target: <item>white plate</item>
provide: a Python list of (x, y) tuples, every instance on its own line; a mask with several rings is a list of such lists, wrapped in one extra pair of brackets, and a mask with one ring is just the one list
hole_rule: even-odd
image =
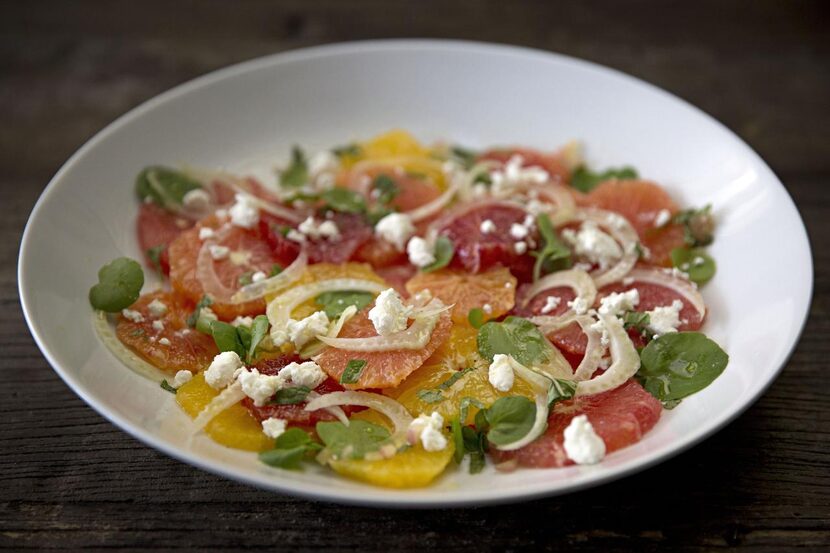
[[(655, 464), (703, 439), (742, 412), (772, 382), (796, 343), (808, 311), (812, 287), (812, 261), (804, 226), (790, 197), (766, 164), (731, 132), (699, 110), (654, 87), (612, 70), (563, 56), (512, 47), (448, 41), (382, 41), (320, 47), (263, 58), (222, 70), (178, 87), (130, 111), (90, 140), (58, 171), (33, 210), (22, 241), (19, 264), (20, 296), (31, 332), (50, 364), (73, 390), (101, 414), (148, 445), (201, 468), (268, 489), (341, 502), (411, 506), (441, 506), (511, 501), (566, 492), (604, 482)], [(669, 411), (640, 443), (612, 454), (598, 466), (494, 474), (492, 467), (477, 477), (453, 470), (430, 488), (409, 491), (383, 490), (356, 483), (321, 470), (288, 473), (261, 465), (253, 454), (226, 449), (202, 437), (188, 442), (189, 419), (178, 411), (170, 394), (122, 365), (100, 344), (91, 326), (87, 292), (102, 264), (122, 254), (139, 258), (134, 223), (137, 208), (132, 182), (139, 169), (149, 164), (187, 164), (212, 168), (244, 169), (285, 158), (292, 143), (318, 150), (397, 127), (408, 129), (424, 140), (449, 139), (472, 147), (514, 143), (552, 149), (574, 138), (585, 142), (589, 161), (600, 167), (631, 163), (645, 176), (661, 182), (685, 205), (713, 204), (719, 227), (711, 252), (720, 265), (717, 276), (703, 292), (712, 312), (704, 328), (732, 357), (726, 371), (711, 386)]]

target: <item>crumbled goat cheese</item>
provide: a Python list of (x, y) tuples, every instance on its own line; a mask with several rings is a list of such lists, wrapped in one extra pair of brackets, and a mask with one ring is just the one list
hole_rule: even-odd
[(170, 346), (171, 344), (170, 340), (168, 338), (164, 337), (163, 337), (158, 340), (158, 343), (164, 346)]
[(229, 210), (229, 214), (231, 218), (231, 223), (236, 226), (248, 229), (250, 229), (257, 225), (259, 221), (259, 211), (257, 207), (250, 197), (244, 194), (237, 194), (235, 197), (236, 202)]
[(154, 320), (152, 324), (153, 329), (159, 332), (163, 331), (164, 329), (164, 325), (163, 321), (159, 320)]
[(549, 180), (549, 175), (545, 170), (538, 167), (523, 167), (524, 160), (521, 155), (513, 155), (507, 162), (500, 171), (498, 170), (490, 173), (492, 190), (496, 193), (507, 191), (512, 188), (524, 184), (543, 184)]
[(221, 260), (227, 258), (230, 252), (229, 248), (225, 246), (214, 244), (208, 245), (209, 252), (211, 256), (214, 260)]
[(157, 298), (151, 301), (148, 305), (148, 310), (151, 315), (155, 317), (160, 317), (166, 314), (168, 310), (167, 305), (162, 302)]
[(489, 367), (488, 378), (491, 385), (497, 390), (503, 392), (507, 392), (513, 387), (514, 381), (514, 371), (512, 365), (512, 359), (510, 355), (502, 354), (495, 354), (492, 362)]
[(319, 335), (325, 335), (328, 331), (330, 322), (327, 315), (324, 311), (318, 311), (299, 321), (289, 320), (286, 324), (285, 330), (289, 340), (293, 342), (298, 349)]
[(527, 248), (528, 250), (527, 243), (523, 241), (514, 242), (514, 250), (517, 254), (521, 255), (527, 252)]
[(313, 217), (307, 217), (298, 227), (299, 232), (312, 239), (320, 239), (320, 238), (333, 240), (340, 237), (340, 232), (336, 224), (332, 221), (327, 220), (318, 223)]
[(592, 221), (585, 221), (578, 232), (571, 229), (565, 229), (562, 233), (563, 238), (572, 246), (576, 255), (583, 257), (592, 263), (596, 263), (604, 270), (618, 260), (623, 254), (621, 247), (612, 237), (601, 230), (597, 224)]
[(667, 209), (661, 209), (657, 214), (654, 220), (654, 227), (662, 227), (669, 223), (671, 219), (671, 212)]
[(656, 337), (664, 334), (676, 332), (681, 323), (679, 315), (683, 307), (683, 302), (680, 300), (674, 300), (670, 306), (660, 306), (647, 312), (649, 316), (649, 322), (647, 326), (650, 331), (654, 333)]
[(369, 311), (368, 316), (372, 322), (376, 331), (380, 335), (387, 335), (402, 331), (407, 328), (407, 324), (412, 308), (403, 304), (401, 296), (392, 287), (380, 293), (376, 298), (374, 307)]
[(179, 370), (174, 377), (170, 383), (173, 388), (178, 388), (185, 384), (191, 380), (193, 376), (192, 372), (188, 370)]
[(425, 267), (435, 262), (436, 260), (432, 248), (427, 241), (420, 237), (416, 236), (410, 239), (407, 245), (407, 253), (410, 263), (418, 267)]
[(199, 240), (206, 240), (214, 237), (215, 233), (213, 229), (209, 227), (201, 227), (199, 231)]
[(594, 430), (586, 415), (580, 415), (573, 418), (568, 426), (564, 431), (564, 448), (567, 456), (577, 464), (595, 464), (602, 460), (606, 452), (606, 447), (601, 437), (598, 436)]
[(409, 441), (414, 443), (419, 440), (426, 451), (440, 451), (446, 448), (448, 444), (447, 440), (442, 431), (444, 421), (442, 416), (438, 412), (434, 412), (430, 415), (420, 415), (410, 423), (407, 435)]
[(480, 225), (480, 231), (484, 234), (488, 234), (492, 232), (496, 231), (497, 227), (493, 221), (489, 219), (485, 219)]
[(547, 314), (555, 310), (559, 306), (561, 302), (561, 298), (556, 296), (548, 296), (544, 305), (541, 310), (541, 314)]
[(337, 171), (340, 166), (339, 158), (331, 152), (327, 150), (324, 150), (312, 155), (308, 162), (308, 171), (311, 178), (313, 180), (327, 173), (331, 173)]
[(235, 378), (235, 372), (244, 366), (237, 352), (227, 351), (216, 355), (208, 368), (205, 372), (205, 381), (211, 387), (218, 390), (224, 388), (232, 383)]
[(144, 317), (139, 311), (128, 309), (123, 309), (122, 314), (125, 318), (135, 323), (140, 323), (144, 321)]
[(590, 307), (586, 299), (582, 297), (577, 297), (573, 300), (567, 302), (567, 306), (571, 308), (576, 314), (580, 315), (586, 313)]
[(278, 376), (260, 374), (256, 368), (248, 370), (243, 370), (239, 373), (237, 378), (245, 395), (254, 401), (255, 406), (262, 406), (268, 400), (282, 387), (283, 383), (282, 379)]
[(262, 421), (262, 429), (264, 434), (270, 438), (275, 439), (284, 433), (286, 429), (286, 421), (282, 419), (274, 417), (272, 417)]
[(492, 314), (493, 310), (492, 304), (486, 303), (482, 306), (482, 311), (486, 314)]
[(411, 219), (408, 215), (399, 213), (391, 213), (380, 220), (375, 227), (375, 233), (381, 238), (394, 245), (399, 251), (403, 251), (409, 238), (415, 233), (415, 227)]
[(312, 361), (307, 361), (300, 363), (293, 362), (281, 369), (279, 373), (280, 377), (290, 381), (297, 386), (304, 386), (310, 389), (318, 387), (325, 379), (326, 375), (318, 364)]
[(306, 243), (306, 236), (302, 233), (295, 229), (290, 229), (286, 235), (286, 238), (289, 240), (300, 243)]
[(601, 299), (601, 304), (598, 310), (599, 314), (618, 316), (626, 311), (633, 310), (639, 303), (639, 293), (637, 289), (632, 289), (625, 292), (619, 293), (614, 292)]
[(529, 232), (527, 228), (523, 225), (518, 223), (513, 223), (510, 228), (509, 232), (511, 237), (517, 240), (523, 239), (527, 236)]
[(589, 326), (590, 329), (600, 334), (600, 338), (601, 346), (605, 347), (609, 345), (610, 341), (610, 337), (607, 328), (601, 319), (595, 322)]
[(211, 197), (203, 188), (197, 188), (187, 192), (182, 199), (182, 204), (186, 209), (199, 212), (206, 211), (210, 205), (211, 201)]
[(253, 283), (259, 282), (264, 280), (268, 277), (267, 276), (264, 271), (257, 271), (252, 274), (251, 279)]
[(250, 327), (253, 325), (253, 318), (249, 316), (237, 316), (230, 324), (235, 327), (239, 326), (243, 326)]

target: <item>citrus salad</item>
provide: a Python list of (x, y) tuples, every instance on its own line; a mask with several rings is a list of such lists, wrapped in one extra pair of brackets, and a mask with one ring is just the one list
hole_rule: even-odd
[[(297, 146), (272, 182), (224, 173), (154, 166), (142, 170), (135, 181), (140, 204), (136, 230), (146, 265), (121, 257), (102, 267), (89, 295), (97, 331), (109, 348), (134, 369), (167, 373), (161, 385), (193, 420), (193, 434), (203, 433), (223, 446), (257, 452), (262, 463), (287, 470), (318, 462), (342, 475), (377, 485), (400, 488), (425, 486), (447, 470), (481, 471), (488, 463), (500, 470), (599, 463), (608, 454), (639, 441), (668, 409), (712, 382), (724, 370), (729, 357), (700, 331), (707, 309), (698, 287), (713, 277), (716, 263), (702, 248), (713, 241), (711, 208), (681, 209), (660, 185), (641, 179), (632, 167), (595, 171), (585, 165), (575, 143), (550, 153), (515, 147), (476, 151), (443, 143), (426, 146), (404, 131), (393, 131), (368, 140), (309, 155)], [(142, 294), (145, 270), (159, 273), (163, 285)]]

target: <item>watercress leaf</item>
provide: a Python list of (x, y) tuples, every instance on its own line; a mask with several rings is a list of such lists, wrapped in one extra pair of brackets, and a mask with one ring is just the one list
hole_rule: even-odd
[(573, 398), (576, 392), (577, 384), (574, 380), (555, 379), (551, 379), (552, 383), (548, 391), (548, 395), (547, 399), (549, 407), (552, 407), (557, 402)]
[(320, 196), (325, 203), (324, 209), (345, 213), (364, 213), (366, 209), (365, 201), (361, 195), (345, 188), (335, 187), (322, 192)]
[(417, 397), (426, 403), (432, 404), (441, 402), (445, 399), (441, 391), (433, 389), (422, 389), (417, 392)]
[(628, 166), (620, 168), (611, 168), (601, 172), (594, 172), (588, 169), (584, 165), (577, 168), (572, 175), (571, 180), (571, 186), (585, 193), (589, 192), (599, 184), (607, 180), (614, 179), (618, 179), (622, 180), (638, 178), (638, 172), (633, 168)]
[(663, 335), (651, 341), (641, 352), (641, 367), (636, 375), (647, 391), (662, 401), (678, 400), (699, 391), (707, 386), (721, 374), (728, 362), (728, 356), (715, 342), (698, 332), (678, 332)]
[(269, 402), (270, 404), (279, 405), (288, 405), (301, 403), (305, 401), (307, 396), (311, 390), (305, 386), (295, 386), (293, 387), (283, 388), (277, 391), (274, 397)]
[(513, 316), (509, 316), (502, 322), (491, 321), (485, 324), (479, 329), (477, 337), (477, 345), (480, 355), (491, 362), (495, 354), (505, 354), (510, 355), (521, 364), (528, 366), (546, 363), (550, 359), (551, 345), (537, 327), (527, 319)]
[(509, 396), (500, 398), (486, 410), (486, 417), (490, 427), (487, 433), (487, 440), (496, 445), (506, 445), (522, 438), (530, 431), (533, 426), (536, 414), (536, 404), (523, 396)]
[(201, 183), (179, 171), (165, 167), (157, 166), (152, 166), (144, 169), (139, 173), (136, 179), (136, 192), (142, 201), (152, 201), (158, 205), (172, 211), (182, 205), (184, 196), (190, 191), (202, 188)]
[(286, 429), (286, 430), (276, 438), (275, 444), (276, 448), (286, 449), (291, 448), (310, 445), (313, 441), (307, 432), (299, 428), (294, 427)]
[(189, 315), (186, 322), (189, 327), (195, 327), (198, 320), (199, 320), (202, 309), (210, 306), (213, 302), (209, 295), (203, 295), (195, 307), (194, 311)]
[(269, 326), (269, 322), (267, 316), (263, 315), (259, 315), (254, 318), (251, 328), (251, 340), (247, 352), (247, 358), (249, 362), (255, 357), (256, 350), (267, 334)]
[(381, 446), (389, 441), (390, 435), (387, 429), (379, 425), (358, 419), (351, 419), (348, 427), (340, 422), (317, 422), (316, 429), (318, 435), (329, 451), (338, 458), (362, 459), (368, 453), (378, 450)]
[(247, 355), (250, 350), (252, 342), (252, 333), (250, 328), (242, 325), (240, 325), (235, 327), (242, 347), (243, 354), (239, 356), (247, 361)]
[(431, 272), (447, 266), (450, 262), (454, 253), (454, 246), (451, 240), (445, 236), (439, 236), (435, 242), (434, 251), (435, 260), (433, 263), (421, 268), (421, 272)]
[(463, 437), (462, 426), (458, 418), (451, 419), (451, 434), (454, 445), (454, 459), (456, 463), (461, 463), (465, 454), (464, 440)]
[(547, 214), (542, 213), (537, 216), (537, 227), (543, 240), (543, 244), (539, 250), (530, 254), (536, 258), (534, 265), (533, 274), (534, 280), (538, 280), (542, 275), (558, 270), (570, 268), (572, 264), (571, 251), (559, 238)]
[(280, 186), (287, 188), (297, 188), (302, 186), (307, 183), (309, 177), (307, 160), (303, 150), (296, 146), (292, 148), (291, 162), (288, 167), (279, 174)]
[(236, 352), (243, 359), (246, 352), (237, 328), (225, 322), (215, 320), (210, 323), (211, 334), (217, 347), (220, 352), (231, 351)]
[(390, 176), (386, 174), (381, 174), (374, 178), (372, 185), (373, 190), (377, 197), (377, 201), (381, 204), (389, 204), (399, 193), (399, 189), (394, 179)]
[(163, 379), (160, 383), (160, 387), (165, 390), (174, 394), (178, 393), (177, 392), (176, 388), (170, 385), (167, 379)]
[(367, 361), (360, 359), (350, 359), (348, 362), (344, 371), (341, 376), (340, 381), (341, 384), (354, 384), (358, 382), (363, 370), (367, 364)]
[(468, 321), (473, 328), (478, 329), (484, 324), (485, 320), (484, 313), (481, 308), (472, 308), (468, 313)]
[(141, 289), (144, 283), (144, 275), (139, 263), (127, 257), (120, 257), (101, 267), (98, 273), (98, 283), (89, 290), (89, 301), (94, 308), (107, 312), (115, 313), (133, 304), (139, 297)]
[(716, 265), (714, 259), (701, 249), (697, 248), (676, 248), (671, 251), (671, 259), (674, 266), (687, 273), (692, 281), (699, 285), (704, 285), (714, 276), (716, 269)]
[(259, 453), (259, 460), (265, 464), (275, 467), (294, 470), (298, 469), (307, 452), (306, 446), (297, 446), (290, 448), (277, 448)]
[(335, 291), (325, 292), (319, 295), (315, 299), (315, 303), (322, 307), (329, 319), (335, 319), (341, 316), (344, 310), (353, 304), (359, 311), (370, 304), (374, 299), (375, 295), (369, 292), (348, 291)]
[(663, 408), (667, 410), (671, 410), (678, 406), (682, 401), (681, 399), (676, 399), (678, 400), (661, 401)]

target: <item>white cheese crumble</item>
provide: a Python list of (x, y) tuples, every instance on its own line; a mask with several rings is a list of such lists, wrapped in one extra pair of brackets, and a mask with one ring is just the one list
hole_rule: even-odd
[(259, 282), (265, 280), (267, 277), (264, 271), (257, 271), (252, 274), (251, 279), (253, 283)]
[(586, 415), (580, 415), (573, 418), (569, 425), (564, 431), (564, 448), (567, 456), (577, 464), (595, 464), (602, 460), (606, 452), (606, 447), (604, 442), (601, 437), (597, 435)]
[(326, 375), (318, 364), (312, 361), (306, 361), (301, 363), (292, 362), (280, 370), (279, 375), (282, 379), (290, 380), (293, 385), (300, 386), (304, 386), (310, 389), (318, 387), (325, 379)]
[(188, 370), (179, 370), (174, 377), (170, 383), (173, 388), (178, 388), (185, 384), (191, 380), (193, 376), (192, 372)]
[(589, 326), (590, 329), (600, 334), (600, 342), (602, 347), (608, 346), (610, 342), (610, 336), (608, 330), (603, 321), (599, 319)]
[(639, 293), (637, 289), (632, 289), (625, 292), (619, 293), (614, 292), (601, 299), (601, 304), (598, 310), (599, 314), (618, 316), (626, 311), (633, 310), (639, 303)]
[(407, 253), (410, 263), (418, 267), (425, 267), (435, 262), (436, 260), (432, 248), (426, 240), (420, 237), (416, 236), (410, 239), (407, 245)]
[(571, 308), (576, 314), (580, 315), (586, 313), (590, 307), (586, 299), (582, 297), (577, 297), (573, 300), (567, 302), (567, 306)]
[(154, 298), (148, 305), (148, 310), (151, 315), (155, 317), (160, 317), (167, 313), (168, 309), (167, 305), (161, 302), (158, 298)]
[(274, 417), (272, 417), (262, 421), (261, 426), (262, 424), (263, 433), (270, 438), (275, 439), (284, 433), (286, 429), (286, 421), (282, 419)]
[(123, 309), (122, 314), (125, 318), (135, 323), (140, 323), (144, 321), (144, 317), (139, 311), (128, 309)]
[(213, 229), (209, 227), (202, 227), (199, 231), (199, 240), (206, 240), (214, 237), (215, 233)]
[(309, 238), (314, 239), (328, 239), (333, 240), (340, 237), (340, 232), (338, 227), (333, 221), (327, 220), (318, 223), (313, 217), (309, 216), (299, 225), (297, 230)]
[(679, 315), (683, 307), (683, 302), (680, 300), (674, 300), (670, 306), (660, 306), (647, 312), (649, 316), (649, 322), (647, 326), (650, 331), (654, 333), (655, 338), (664, 334), (676, 332), (681, 323)]
[(513, 223), (510, 228), (509, 232), (511, 237), (517, 240), (523, 239), (528, 236), (529, 230), (523, 224)]
[(572, 246), (576, 255), (583, 257), (592, 263), (598, 264), (600, 268), (604, 270), (617, 261), (623, 254), (621, 247), (611, 236), (601, 230), (597, 224), (592, 221), (585, 221), (577, 233), (572, 229), (565, 229), (562, 233), (563, 238)]
[(490, 175), (492, 184), (491, 187), (494, 193), (498, 193), (523, 184), (543, 184), (549, 180), (549, 174), (545, 170), (538, 167), (523, 167), (524, 159), (521, 155), (513, 155), (503, 167), (501, 171), (493, 171)]
[(399, 213), (391, 213), (380, 220), (375, 227), (375, 231), (376, 235), (394, 245), (399, 251), (403, 251), (409, 238), (415, 233), (415, 227), (408, 215)]
[(230, 324), (235, 327), (242, 326), (251, 327), (253, 324), (253, 318), (249, 316), (238, 316), (233, 320), (232, 320)]
[(380, 335), (387, 335), (402, 331), (407, 328), (407, 324), (412, 308), (403, 304), (401, 297), (394, 288), (390, 288), (380, 293), (376, 298), (374, 307), (369, 311), (368, 316), (372, 322), (376, 331)]
[(163, 321), (159, 320), (154, 320), (152, 324), (153, 329), (159, 332), (163, 331), (164, 329), (164, 325)]
[(164, 346), (170, 346), (171, 344), (170, 340), (168, 338), (164, 337), (163, 337), (158, 340), (159, 344), (163, 345)]
[(547, 314), (555, 310), (559, 306), (561, 302), (561, 298), (557, 296), (548, 296), (544, 305), (541, 309), (541, 314)]
[(295, 229), (290, 229), (286, 235), (286, 238), (289, 240), (300, 243), (305, 243), (307, 237), (302, 233)]
[(522, 255), (527, 251), (528, 247), (526, 242), (523, 241), (519, 241), (514, 243), (514, 250), (517, 254)]
[(339, 158), (331, 152), (327, 150), (324, 150), (312, 155), (308, 162), (308, 171), (312, 180), (326, 173), (331, 173), (337, 171), (340, 166)]
[(283, 380), (278, 376), (260, 374), (256, 368), (248, 370), (243, 370), (239, 373), (237, 378), (245, 395), (254, 401), (255, 406), (261, 406), (277, 392), (283, 386)]
[(497, 390), (503, 392), (507, 392), (513, 387), (514, 381), (514, 371), (512, 367), (512, 359), (510, 355), (502, 354), (495, 354), (492, 362), (489, 367), (488, 375), (488, 379), (491, 385)]
[(298, 349), (319, 335), (325, 335), (328, 331), (330, 321), (324, 311), (318, 311), (299, 321), (289, 320), (286, 324), (285, 330), (288, 338)]
[(489, 219), (485, 219), (480, 225), (480, 231), (484, 234), (488, 234), (492, 232), (496, 231), (497, 227), (493, 221)]
[(446, 438), (442, 432), (444, 421), (442, 416), (438, 412), (434, 412), (430, 415), (420, 415), (409, 424), (408, 437), (412, 442), (419, 440), (426, 451), (440, 451), (446, 448), (448, 443)]
[(236, 203), (229, 209), (229, 214), (233, 225), (244, 228), (250, 229), (257, 225), (259, 221), (259, 211), (255, 204), (250, 197), (244, 194), (235, 194)]
[(486, 303), (482, 306), (482, 311), (486, 314), (492, 314), (493, 310), (492, 304)]
[(210, 244), (208, 247), (211, 257), (215, 260), (221, 260), (227, 258), (230, 253), (230, 249), (225, 246), (214, 244)]
[(211, 197), (203, 188), (197, 188), (187, 192), (182, 199), (182, 204), (186, 209), (199, 212), (206, 211), (210, 205), (211, 201)]
[(206, 383), (211, 387), (218, 390), (224, 388), (232, 383), (235, 378), (235, 372), (244, 366), (237, 352), (228, 351), (217, 354), (204, 374)]
[(654, 220), (654, 227), (660, 228), (668, 224), (672, 217), (671, 212), (667, 209), (661, 209), (657, 214)]

